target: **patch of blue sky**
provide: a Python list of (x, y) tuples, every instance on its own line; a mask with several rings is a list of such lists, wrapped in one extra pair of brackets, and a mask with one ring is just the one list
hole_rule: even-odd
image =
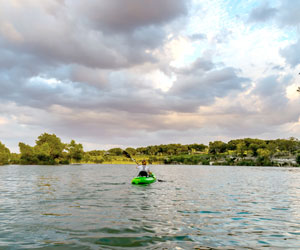
[[(193, 35), (200, 34), (207, 35), (209, 40), (205, 39), (195, 41), (191, 41), (191, 46), (193, 47), (194, 53), (187, 55), (183, 60), (185, 65), (190, 64), (198, 58), (203, 56), (204, 52), (213, 49), (211, 46), (219, 46), (211, 43), (213, 40), (224, 33), (224, 31), (228, 31), (228, 34), (233, 33), (228, 38), (227, 42), (247, 36), (255, 41), (255, 34), (259, 36), (264, 34), (265, 29), (265, 34), (264, 39), (267, 39), (267, 34), (271, 35), (270, 39), (275, 42), (284, 43), (293, 41), (297, 41), (298, 37), (297, 29), (295, 28), (283, 29), (279, 27), (275, 20), (270, 20), (266, 22), (261, 22), (257, 23), (253, 22), (247, 22), (249, 15), (253, 9), (265, 4), (271, 7), (278, 7), (280, 2), (277, 0), (268, 3), (268, 1), (248, 0), (203, 0), (199, 1), (195, 0), (196, 6), (193, 16), (190, 17), (190, 22), (188, 26), (181, 35), (189, 37)], [(216, 53), (214, 56), (214, 62), (218, 61), (222, 61), (222, 53)], [(224, 40), (226, 44), (226, 36)]]
[[(236, 0), (223, 0), (222, 8), (226, 10), (229, 19), (233, 20), (239, 17), (243, 21), (247, 21), (249, 15), (253, 9), (258, 7), (266, 3), (269, 7), (277, 8), (281, 5), (279, 0), (266, 1), (268, 0), (263, 1), (253, 0), (242, 0), (244, 1)], [(290, 27), (284, 29), (281, 36), (279, 36), (277, 41), (298, 40), (299, 36), (299, 32), (296, 27)], [(270, 21), (253, 23), (249, 24), (249, 31), (253, 31), (257, 29), (270, 28), (278, 28), (278, 24), (271, 20)]]
[(54, 78), (47, 78), (43, 76), (36, 76), (29, 79), (28, 83), (33, 86), (47, 86), (51, 88), (55, 88), (60, 85), (62, 84), (62, 82)]
[(278, 42), (289, 41), (297, 41), (299, 37), (299, 33), (296, 27), (290, 27), (290, 26), (286, 28), (280, 28), (276, 22), (270, 21), (268, 22), (263, 22), (253, 23), (249, 24), (249, 30), (251, 31), (267, 29), (269, 30), (273, 29), (274, 30), (280, 30), (281, 35), (276, 39)]
[(299, 40), (299, 33), (296, 27), (290, 27), (285, 29), (283, 34), (279, 39), (278, 41), (292, 41), (290, 42), (294, 41), (295, 42)]
[(261, 3), (261, 1), (247, 0), (239, 1), (241, 0), (223, 0), (222, 2), (222, 6), (226, 11), (227, 12), (229, 17), (234, 18), (238, 17), (242, 18), (244, 16), (248, 16), (252, 9), (259, 6)]
[(193, 47), (193, 53), (188, 55), (184, 57), (184, 64), (188, 65), (189, 64), (193, 63), (195, 61), (199, 58), (203, 57), (203, 53), (207, 50), (209, 49), (209, 48), (206, 42), (196, 41), (198, 42), (194, 42), (191, 46)]
[(29, 79), (26, 83), (27, 87), (31, 88), (47, 90), (53, 93), (54, 93), (59, 90), (60, 92), (69, 96), (78, 97), (82, 94), (82, 90), (79, 86), (79, 85), (74, 83), (70, 85), (69, 81), (65, 81), (65, 82), (55, 78), (49, 78), (46, 76), (40, 75), (42, 76), (36, 76)]
[(266, 4), (271, 7), (278, 7), (280, 3), (278, 0), (266, 1), (268, 0), (263, 1), (259, 0), (242, 0), (244, 1), (238, 0), (223, 0), (223, 8), (228, 12), (229, 16), (234, 17), (240, 16), (238, 17), (248, 16), (254, 8), (256, 8), (264, 4)]

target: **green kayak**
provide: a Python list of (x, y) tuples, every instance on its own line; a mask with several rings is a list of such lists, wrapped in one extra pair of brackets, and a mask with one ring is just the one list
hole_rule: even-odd
[(156, 178), (154, 174), (153, 173), (148, 177), (139, 177), (139, 176), (132, 179), (131, 183), (134, 184), (148, 184), (152, 183), (156, 181)]

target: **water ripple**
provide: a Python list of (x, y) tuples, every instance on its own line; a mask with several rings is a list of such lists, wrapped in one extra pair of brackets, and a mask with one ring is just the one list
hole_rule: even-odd
[(1, 225), (0, 238), (0, 249), (133, 249), (259, 249), (263, 248), (276, 249), (300, 249), (300, 196), (299, 189), (300, 169), (243, 167), (191, 166), (152, 166), (152, 170), (159, 178), (167, 181), (145, 186), (132, 186), (129, 181), (136, 173), (132, 166), (112, 165), (78, 165), (76, 166), (5, 166), (0, 168), (0, 221)]

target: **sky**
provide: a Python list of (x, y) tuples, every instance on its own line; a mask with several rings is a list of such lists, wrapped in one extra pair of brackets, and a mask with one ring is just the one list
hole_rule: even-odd
[(247, 137), (265, 139), (300, 137), (300, 94), (296, 91), (300, 83), (300, 1), (290, 0), (143, 0), (0, 0), (0, 141), (12, 151), (18, 153), (18, 143), (23, 142), (33, 146), (38, 136), (45, 132), (55, 134), (65, 142), (75, 141), (83, 144), (85, 150), (134, 147), (174, 143), (188, 144), (195, 143), (207, 143), (217, 140), (227, 141)]

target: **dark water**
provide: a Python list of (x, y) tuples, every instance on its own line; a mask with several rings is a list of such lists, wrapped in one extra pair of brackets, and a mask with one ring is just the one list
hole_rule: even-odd
[(280, 168), (193, 166), (151, 166), (159, 179), (167, 180), (167, 182), (157, 182), (148, 186), (135, 186), (130, 184), (131, 178), (137, 173), (133, 165), (79, 165), (75, 166), (0, 166), (0, 249), (143, 249), (300, 249), (300, 169)]

